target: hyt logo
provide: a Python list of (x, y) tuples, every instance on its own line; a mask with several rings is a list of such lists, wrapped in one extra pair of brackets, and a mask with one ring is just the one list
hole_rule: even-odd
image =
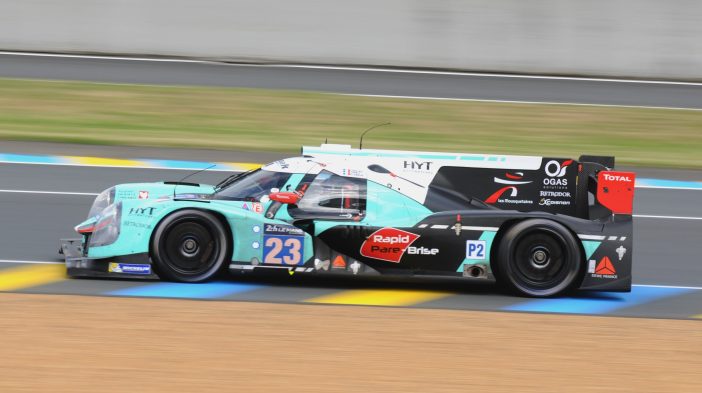
[(424, 162), (414, 161), (404, 161), (403, 165), (404, 169), (407, 169), (419, 171), (423, 170), (424, 171), (430, 171), (432, 162), (428, 161)]
[(360, 254), (363, 256), (395, 263), (399, 263), (407, 248), (415, 241), (419, 238), (419, 235), (394, 228), (382, 228), (369, 236), (364, 242), (361, 247)]
[(154, 207), (139, 208), (135, 207), (136, 208), (130, 208), (129, 213), (129, 215), (143, 216), (146, 215), (151, 216), (156, 208)]
[(482, 240), (467, 240), (466, 245), (466, 259), (475, 260), (486, 260), (486, 241)]

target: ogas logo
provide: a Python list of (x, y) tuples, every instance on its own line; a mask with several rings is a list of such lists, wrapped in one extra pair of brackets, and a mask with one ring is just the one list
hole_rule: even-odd
[(569, 184), (568, 183), (567, 179), (548, 178), (544, 178), (543, 183), (544, 185), (557, 186), (566, 186)]
[(568, 179), (563, 178), (566, 174), (568, 166), (572, 164), (574, 160), (567, 160), (561, 163), (555, 160), (551, 160), (544, 165), (544, 170), (548, 178), (544, 178), (543, 184), (549, 186), (568, 186)]

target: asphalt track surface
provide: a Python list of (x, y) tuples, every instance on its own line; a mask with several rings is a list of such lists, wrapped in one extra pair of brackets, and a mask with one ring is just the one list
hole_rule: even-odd
[(656, 107), (702, 110), (702, 84), (678, 82), (595, 79), (562, 77), (461, 73), (433, 71), (319, 66), (231, 64), (213, 62), (169, 59), (140, 59), (8, 53), (0, 51), (0, 77), (164, 85), (188, 85), (301, 90), (360, 95), (445, 99), (457, 99), (510, 102), (563, 103), (592, 105)]
[[(55, 269), (61, 266), (36, 262), (59, 262), (58, 238), (76, 236), (71, 227), (84, 219), (96, 193), (114, 184), (128, 182), (178, 180), (190, 171), (158, 169), (35, 165), (25, 164), (0, 164), (2, 235), (0, 241), (0, 289), (33, 293), (167, 297), (294, 303), (301, 302), (421, 307), (433, 308), (595, 314), (642, 317), (679, 318), (699, 318), (702, 313), (702, 278), (699, 253), (702, 221), (693, 219), (702, 216), (699, 201), (702, 190), (637, 189), (635, 215), (671, 216), (679, 218), (636, 218), (634, 232), (634, 291), (630, 294), (589, 293), (563, 299), (531, 300), (506, 296), (489, 285), (452, 280), (398, 281), (292, 276), (223, 278), (221, 282), (202, 284), (155, 283), (124, 280), (67, 279)], [(204, 172), (189, 180), (212, 184), (225, 175), (221, 172)]]
[[(175, 170), (0, 164), (0, 218), (3, 222), (0, 243), (0, 290), (39, 293), (172, 297), (279, 302), (307, 302), (463, 309), (593, 314), (669, 318), (702, 318), (702, 278), (699, 253), (702, 228), (702, 210), (699, 206), (701, 190), (637, 189), (635, 213), (644, 217), (635, 218), (634, 259), (634, 288), (631, 294), (585, 294), (563, 299), (529, 300), (506, 296), (487, 285), (440, 281), (407, 282), (337, 279), (294, 276), (241, 278), (201, 285), (148, 283), (131, 281), (66, 279), (50, 262), (60, 261), (57, 251), (59, 238), (75, 236), (71, 228), (85, 217), (95, 193), (116, 183), (181, 179), (188, 172)], [(423, 71), (275, 65), (236, 65), (211, 62), (144, 59), (119, 59), (34, 55), (0, 54), (0, 77), (169, 85), (191, 85), (289, 89), (348, 94), (444, 99), (492, 100), (498, 101), (702, 109), (702, 84), (658, 81), (627, 81), (530, 76), (495, 75)], [(654, 176), (667, 171), (648, 169), (649, 176), (700, 181), (699, 171), (669, 172), (672, 176)], [(201, 173), (193, 181), (215, 183), (223, 173)], [(269, 161), (268, 157), (257, 160), (250, 154), (227, 157), (226, 161)], [(43, 146), (14, 144), (9, 150), (35, 152)], [(194, 152), (188, 159), (213, 158)], [(50, 154), (54, 147), (48, 146), (43, 154)]]

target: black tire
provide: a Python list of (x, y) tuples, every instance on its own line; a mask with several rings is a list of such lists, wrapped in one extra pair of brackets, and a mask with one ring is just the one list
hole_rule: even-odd
[(532, 297), (550, 297), (564, 294), (571, 290), (579, 280), (583, 266), (583, 257), (577, 241), (567, 228), (556, 222), (545, 219), (529, 219), (518, 223), (508, 229), (501, 239), (497, 254), (498, 282), (517, 294)]
[(169, 280), (183, 282), (201, 282), (210, 279), (220, 271), (230, 255), (231, 246), (228, 237), (228, 232), (224, 225), (211, 213), (192, 209), (186, 209), (174, 212), (161, 221), (156, 229), (152, 238), (151, 255), (157, 270), (161, 277)]

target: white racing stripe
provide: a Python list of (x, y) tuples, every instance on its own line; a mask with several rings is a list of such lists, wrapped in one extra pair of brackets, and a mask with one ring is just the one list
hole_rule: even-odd
[(690, 86), (702, 86), (702, 83), (695, 82), (639, 79), (626, 79), (558, 76), (531, 74), (489, 73), (462, 71), (445, 71), (426, 69), (417, 69), (348, 66), (301, 64), (272, 64), (236, 63), (197, 59), (177, 58), (135, 57), (100, 55), (90, 55), (32, 52), (0, 51), (0, 55), (59, 58), (74, 58), (108, 60), (140, 61), (145, 62), (217, 64), (235, 67), (288, 68), (349, 71), (364, 72), (375, 72), (405, 74), (415, 74), (480, 77), (526, 79), (560, 80), (590, 82), (601, 82), (643, 84), (675, 85)]
[(587, 240), (597, 240), (601, 241), (605, 240), (605, 236), (597, 235), (578, 234), (578, 236), (580, 239)]
[(91, 193), (75, 192), (53, 191), (31, 190), (16, 190), (0, 189), (0, 193), (9, 193), (32, 194), (40, 194), (63, 195), (87, 196), (96, 196), (100, 194), (96, 193)]
[(464, 230), (483, 231), (490, 231), (495, 232), (499, 230), (499, 228), (497, 227), (476, 226), (461, 226), (461, 229)]

